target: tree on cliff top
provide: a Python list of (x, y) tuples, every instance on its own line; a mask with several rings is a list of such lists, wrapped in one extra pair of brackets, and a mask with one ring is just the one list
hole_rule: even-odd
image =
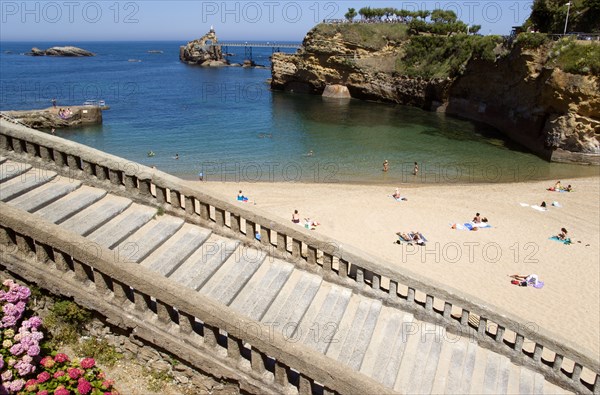
[(355, 9), (353, 8), (349, 8), (347, 13), (344, 15), (345, 17), (348, 21), (352, 21), (357, 15), (357, 13)]
[(523, 25), (524, 28), (531, 28), (543, 33), (560, 34), (564, 33), (565, 22), (568, 9), (569, 15), (567, 28), (567, 32), (577, 31), (591, 33), (600, 33), (600, 0), (570, 0), (571, 5), (569, 11), (566, 0), (534, 0), (532, 7), (532, 12), (530, 16)]

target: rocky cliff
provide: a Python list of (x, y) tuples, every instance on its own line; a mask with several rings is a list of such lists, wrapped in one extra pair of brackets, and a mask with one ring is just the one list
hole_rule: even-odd
[(62, 47), (52, 47), (45, 50), (42, 50), (34, 46), (29, 53), (26, 53), (26, 55), (33, 56), (41, 56), (64, 57), (88, 57), (95, 56), (95, 54), (86, 50), (77, 47), (71, 46), (66, 46)]
[(383, 37), (383, 42), (376, 45), (369, 44), (366, 39), (350, 40), (342, 34), (321, 35), (317, 29), (312, 29), (305, 38), (302, 49), (296, 54), (274, 54), (272, 61), (272, 88), (305, 93), (322, 94), (326, 86), (335, 84), (346, 85), (353, 98), (396, 103), (415, 106), (428, 110), (438, 111), (486, 123), (548, 160), (600, 164), (600, 79), (594, 76), (570, 74), (547, 65), (547, 49), (527, 50), (515, 44), (506, 55), (493, 60), (470, 60), (460, 75), (446, 78), (428, 79), (406, 76), (398, 69), (397, 60), (403, 53), (403, 43)]
[(210, 31), (200, 38), (189, 42), (184, 46), (180, 47), (180, 60), (185, 63), (211, 67), (216, 67), (227, 66), (228, 62), (223, 56), (221, 48), (218, 44), (218, 39), (213, 28), (211, 27)]
[(102, 109), (98, 106), (74, 106), (68, 108), (69, 112), (65, 115), (59, 115), (60, 108), (50, 108), (38, 110), (10, 111), (2, 111), (1, 115), (6, 115), (11, 119), (32, 128), (46, 130), (75, 127), (85, 125), (98, 124), (102, 124)]

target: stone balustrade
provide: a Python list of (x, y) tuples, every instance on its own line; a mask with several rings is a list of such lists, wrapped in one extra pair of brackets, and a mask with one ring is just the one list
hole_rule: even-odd
[[(266, 213), (255, 207), (251, 210), (211, 195), (177, 178), (156, 170), (112, 155), (27, 128), (0, 120), (0, 151), (5, 155), (11, 154), (36, 165), (128, 197), (139, 202), (163, 208), (167, 212), (181, 217), (192, 223), (199, 223), (225, 235), (236, 237), (285, 259), (306, 270), (318, 273), (328, 280), (353, 288), (358, 292), (380, 299), (414, 313), (419, 318), (446, 326), (448, 330), (463, 335), (475, 336), (480, 345), (508, 356), (517, 363), (537, 370), (554, 383), (579, 393), (600, 393), (600, 363), (598, 356), (588, 350), (579, 350), (572, 342), (497, 307), (488, 307), (488, 303), (404, 269), (401, 271), (391, 263), (369, 255), (351, 246), (342, 245), (335, 240), (309, 231)], [(261, 234), (260, 242), (255, 238), (256, 232)]]

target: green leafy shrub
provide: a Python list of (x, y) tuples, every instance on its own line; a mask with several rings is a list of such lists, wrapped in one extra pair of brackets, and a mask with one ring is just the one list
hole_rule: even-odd
[(600, 76), (600, 44), (596, 43), (586, 43), (580, 44), (572, 39), (562, 39), (554, 45), (550, 54), (550, 58), (553, 59), (553, 64), (566, 72), (584, 75), (588, 74), (593, 75)]
[(519, 45), (523, 48), (530, 49), (535, 49), (540, 47), (544, 45), (550, 41), (550, 39), (547, 34), (541, 33), (520, 33), (517, 37), (515, 43)]
[(114, 366), (114, 364), (123, 358), (122, 354), (116, 351), (115, 347), (109, 344), (106, 339), (98, 339), (94, 337), (91, 337), (79, 343), (75, 348), (75, 350), (78, 354), (87, 356), (95, 359), (103, 364), (110, 366)]

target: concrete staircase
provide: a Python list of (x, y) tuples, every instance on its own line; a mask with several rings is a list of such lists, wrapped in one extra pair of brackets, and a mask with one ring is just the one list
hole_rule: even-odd
[(243, 245), (240, 241), (221, 237), (208, 229), (186, 223), (180, 218), (157, 214), (156, 209), (135, 203), (128, 199), (112, 195), (101, 189), (85, 186), (80, 182), (59, 177), (54, 173), (0, 157), (0, 200), (20, 209), (38, 215), (41, 221), (48, 221), (69, 229), (119, 254), (120, 260), (137, 263), (188, 288), (195, 290), (282, 334), (299, 346), (310, 347), (401, 393), (522, 394), (538, 393), (559, 394), (566, 391), (546, 381), (542, 375), (526, 368), (514, 365), (508, 358), (478, 346), (475, 340), (446, 333), (443, 327), (420, 321), (410, 314), (323, 280), (317, 275), (300, 270), (291, 263), (267, 255), (262, 251)]

